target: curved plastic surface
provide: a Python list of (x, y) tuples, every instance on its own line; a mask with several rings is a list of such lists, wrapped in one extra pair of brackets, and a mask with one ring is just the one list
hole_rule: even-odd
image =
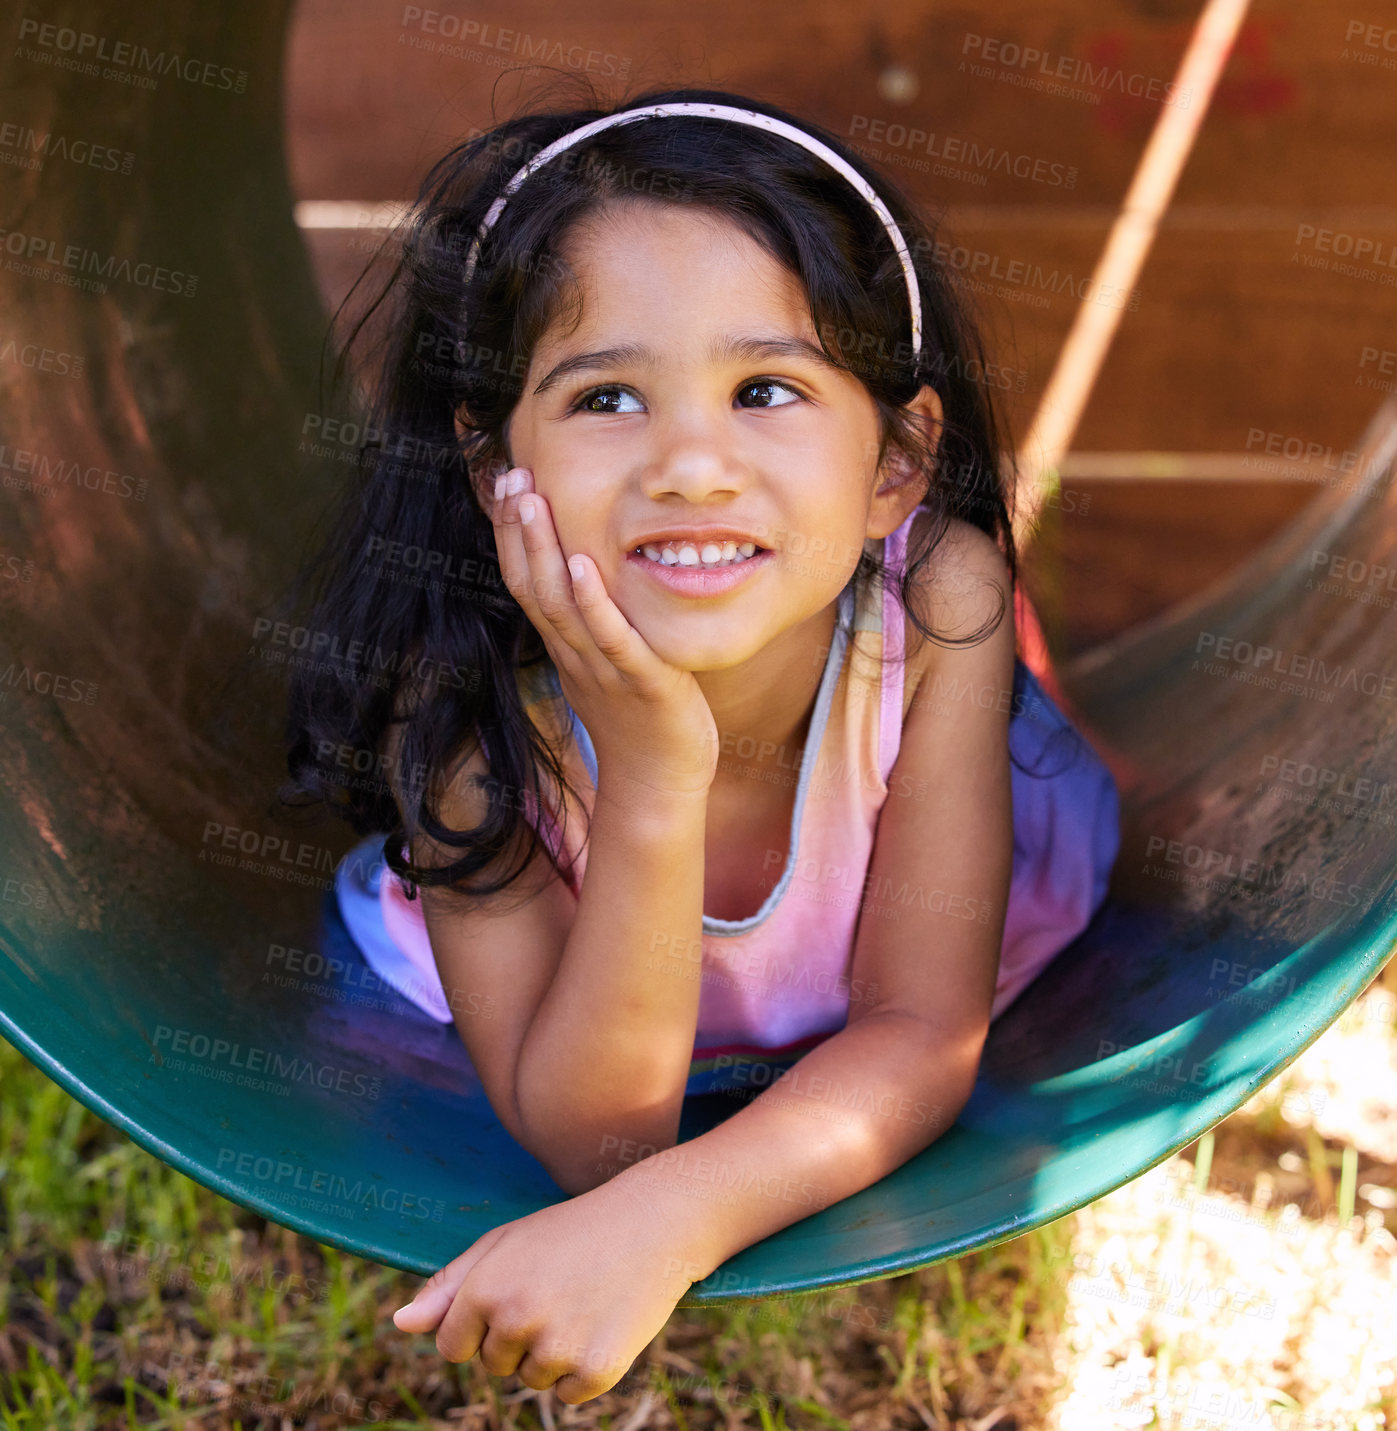
[[(16, 55), (2, 62), (16, 99), (57, 133), (97, 134), (140, 157), (129, 176), (60, 164), (12, 175), (11, 229), (55, 242), (37, 271), (0, 271), (10, 333), (63, 358), (4, 366), (4, 565), (0, 572), (0, 1029), (53, 1079), (156, 1155), (225, 1196), (319, 1240), (400, 1268), (429, 1273), (490, 1228), (562, 1196), (539, 1165), (513, 1145), (478, 1091), (457, 1034), (319, 976), (321, 900), (351, 834), (329, 823), (298, 828), (272, 814), (285, 662), (312, 658), (298, 636), (266, 625), (346, 449), (307, 443), (319, 420), (314, 381), (323, 326), (282, 167), (278, 60), (286, 9), (275, 5), (169, 12), (168, 44), (249, 71), (242, 94), (165, 76), (153, 91), (51, 72)], [(1122, 785), (1124, 840), (1108, 907), (993, 1029), (974, 1096), (955, 1129), (884, 1181), (745, 1250), (684, 1300), (689, 1305), (853, 1283), (915, 1268), (1022, 1233), (1100, 1197), (1186, 1145), (1282, 1070), (1354, 1000), (1395, 948), (1394, 627), (1386, 609), (1310, 579), (1314, 550), (1397, 568), (1397, 505), (1391, 477), (1397, 406), (1389, 402), (1364, 437), (1365, 483), (1332, 489), (1227, 583), (1058, 673)], [(65, 244), (116, 260), (99, 294), (59, 280)], [(1315, 802), (1280, 761), (1329, 771), (1359, 798)], [(1259, 673), (1218, 652), (1224, 639), (1272, 648)], [(137, 275), (138, 262), (198, 277), (179, 292)], [(686, 1137), (713, 1114), (693, 1106)]]

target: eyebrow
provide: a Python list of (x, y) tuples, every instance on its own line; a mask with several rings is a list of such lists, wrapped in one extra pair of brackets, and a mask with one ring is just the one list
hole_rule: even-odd
[[(710, 362), (765, 359), (782, 357), (804, 359), (824, 368), (840, 372), (846, 371), (819, 347), (805, 339), (791, 336), (729, 336), (711, 341), (703, 356)], [(535, 396), (542, 395), (569, 374), (612, 366), (632, 365), (652, 368), (659, 365), (658, 354), (643, 343), (626, 343), (608, 348), (577, 354), (562, 360), (548, 371), (533, 390)]]

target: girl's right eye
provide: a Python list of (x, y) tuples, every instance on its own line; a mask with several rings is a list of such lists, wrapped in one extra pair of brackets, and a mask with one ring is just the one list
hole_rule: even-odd
[[(635, 411), (643, 411), (633, 393), (616, 385), (606, 385), (589, 389), (578, 398), (571, 410), (596, 413), (605, 415)], [(609, 399), (612, 394), (624, 397), (629, 397), (638, 404), (635, 408), (625, 409), (614, 407), (591, 407), (590, 403), (598, 399)]]

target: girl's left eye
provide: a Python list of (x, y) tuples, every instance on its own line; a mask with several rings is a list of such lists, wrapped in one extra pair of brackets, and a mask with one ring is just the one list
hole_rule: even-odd
[[(622, 414), (644, 410), (635, 394), (617, 385), (607, 385), (589, 389), (578, 398), (573, 410), (608, 415)], [(754, 406), (765, 408), (784, 406), (793, 401), (804, 401), (803, 396), (787, 383), (769, 379), (750, 381), (738, 389), (739, 394), (755, 392), (784, 392), (789, 396), (784, 400), (757, 402)], [(636, 405), (631, 407), (614, 405), (626, 400)], [(605, 406), (591, 406), (599, 401)]]
[[(803, 401), (802, 396), (795, 389), (784, 383), (774, 380), (767, 380), (763, 379), (750, 382), (744, 385), (738, 392), (750, 392), (754, 390), (763, 390), (768, 391), (779, 390), (791, 394), (791, 401)], [(789, 405), (787, 402), (769, 402), (758, 405), (766, 407)]]

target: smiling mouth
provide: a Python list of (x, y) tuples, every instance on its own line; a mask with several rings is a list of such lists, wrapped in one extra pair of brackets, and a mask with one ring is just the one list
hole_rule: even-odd
[(659, 565), (709, 570), (717, 570), (729, 566), (738, 565), (768, 550), (751, 541), (737, 542), (732, 540), (699, 542), (667, 540), (661, 543), (645, 543), (633, 549), (632, 554), (649, 560)]
[(702, 599), (719, 597), (746, 587), (757, 578), (757, 574), (776, 559), (776, 552), (765, 548), (755, 548), (750, 556), (739, 555), (736, 559), (705, 564), (701, 561), (689, 563), (679, 562), (668, 563), (647, 557), (643, 549), (627, 553), (626, 562), (644, 569), (647, 582), (686, 598)]

